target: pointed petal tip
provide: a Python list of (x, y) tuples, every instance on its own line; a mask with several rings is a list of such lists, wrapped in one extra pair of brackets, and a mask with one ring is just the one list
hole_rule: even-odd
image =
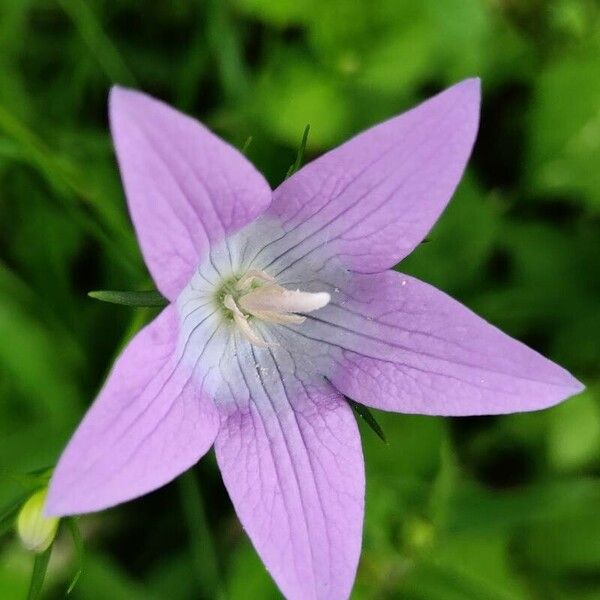
[(548, 363), (554, 367), (555, 376), (553, 380), (555, 388), (555, 393), (549, 399), (545, 406), (540, 406), (541, 409), (550, 407), (561, 403), (579, 394), (585, 390), (586, 386), (562, 366), (547, 359)]
[(569, 397), (577, 395), (582, 392), (586, 390), (586, 385), (571, 375), (571, 378), (569, 384), (570, 389), (570, 393)]
[(466, 78), (453, 85), (448, 89), (457, 88), (461, 88), (469, 91), (473, 93), (474, 95), (479, 96), (481, 92), (481, 78), (476, 76), (474, 77)]
[(123, 87), (118, 84), (114, 84), (110, 87), (109, 94), (109, 103), (110, 103), (114, 102), (117, 98), (127, 91), (128, 89)]
[(555, 383), (553, 391), (545, 396), (537, 403), (532, 404), (531, 406), (520, 410), (515, 409), (515, 412), (523, 412), (545, 410), (567, 401), (583, 392), (587, 387), (575, 378), (569, 372), (565, 371), (564, 380), (560, 383)]
[[(357, 424), (350, 406), (328, 385), (311, 382), (294, 382), (289, 379), (286, 384), (293, 395), (283, 402), (265, 403), (272, 408), (260, 413), (244, 408), (225, 413), (215, 447), (215, 453), (223, 479), (242, 525), (284, 597), (293, 600), (340, 600), (349, 598), (359, 560), (364, 510), (364, 461)], [(268, 422), (276, 418), (282, 425), (273, 432), (269, 431)], [(262, 398), (259, 385), (253, 393), (253, 398)], [(281, 381), (281, 401), (286, 398)], [(314, 428), (315, 419), (319, 420), (319, 426)], [(295, 439), (304, 440), (297, 446)], [(293, 480), (295, 485), (284, 485)]]
[(459, 83), (456, 87), (460, 87), (465, 96), (465, 101), (471, 104), (476, 111), (478, 116), (481, 103), (481, 79), (477, 76), (472, 78), (466, 79)]
[(481, 79), (478, 75), (473, 77), (467, 78), (461, 81), (460, 83), (471, 88), (475, 91), (480, 91), (481, 87)]
[(481, 79), (478, 77), (472, 77), (463, 80), (442, 91), (439, 95), (452, 95), (457, 94), (461, 96), (465, 104), (472, 106), (474, 112), (478, 115), (481, 102)]
[[(367, 406), (393, 412), (447, 416), (468, 416), (519, 413), (548, 409), (583, 391), (586, 387), (563, 367), (509, 336), (436, 288), (408, 276), (391, 271), (380, 275), (355, 275), (353, 285), (341, 291), (350, 301), (344, 306), (340, 302), (321, 318), (333, 326), (330, 333), (319, 331), (321, 339), (327, 341), (339, 322), (361, 335), (346, 334), (344, 359), (337, 359), (338, 365), (331, 375), (332, 384), (342, 393)], [(383, 330), (379, 323), (380, 315), (395, 319), (386, 321)], [(370, 340), (375, 340), (384, 346), (375, 346)], [(403, 335), (406, 330), (412, 332), (408, 338)], [(304, 329), (309, 337), (312, 331)]]
[(144, 96), (144, 94), (140, 91), (122, 86), (118, 84), (113, 84), (110, 89), (108, 100), (109, 107), (111, 111), (119, 104), (129, 99), (133, 99), (137, 97)]
[(125, 99), (128, 90), (118, 85), (113, 85), (110, 89), (108, 97), (108, 109), (111, 128), (114, 126), (117, 111), (120, 112), (120, 107)]
[(480, 77), (474, 77), (469, 79), (465, 80), (465, 84), (472, 93), (478, 104), (481, 100), (482, 82)]
[(115, 84), (110, 88), (108, 100), (109, 112), (112, 121), (118, 111), (119, 114), (128, 113), (135, 116), (146, 107), (154, 103), (158, 103), (162, 104), (162, 101), (155, 99), (144, 92), (136, 89)]

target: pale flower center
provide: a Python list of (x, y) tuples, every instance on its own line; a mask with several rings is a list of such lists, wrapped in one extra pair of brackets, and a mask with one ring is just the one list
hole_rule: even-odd
[(221, 295), (223, 307), (229, 312), (240, 332), (248, 341), (257, 346), (265, 347), (269, 345), (253, 330), (251, 322), (252, 318), (265, 322), (280, 324), (301, 324), (306, 318), (296, 313), (308, 313), (326, 306), (330, 300), (330, 295), (325, 292), (314, 293), (287, 289), (281, 286), (270, 276), (262, 271), (250, 270), (236, 281), (226, 284)]

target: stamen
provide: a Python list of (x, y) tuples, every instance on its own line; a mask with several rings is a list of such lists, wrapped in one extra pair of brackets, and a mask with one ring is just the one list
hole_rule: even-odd
[(271, 311), (255, 311), (251, 314), (257, 318), (264, 321), (279, 324), (301, 324), (307, 319), (304, 317), (299, 315), (293, 314), (283, 314)]
[[(248, 319), (251, 317), (264, 322), (287, 325), (292, 324), (302, 324), (306, 319), (303, 315), (294, 313), (308, 313), (319, 309), (327, 305), (330, 300), (330, 295), (325, 292), (314, 293), (297, 290), (288, 290), (276, 283), (273, 277), (259, 270), (248, 270), (232, 287), (224, 288), (231, 293), (226, 293), (222, 300), (224, 307), (230, 311), (234, 321), (240, 332), (250, 343), (260, 347), (267, 347), (274, 344), (270, 344), (263, 340), (252, 328)], [(255, 286), (251, 285), (256, 279), (264, 283)]]
[(231, 311), (235, 322), (243, 336), (250, 342), (255, 345), (261, 347), (268, 347), (268, 344), (255, 333), (250, 326), (245, 315), (240, 311), (232, 296), (229, 294), (225, 296), (223, 303), (225, 307)]
[(251, 269), (244, 275), (240, 278), (236, 284), (236, 289), (242, 291), (249, 288), (253, 281), (256, 279), (266, 282), (275, 282), (274, 278), (264, 272), (259, 270)]

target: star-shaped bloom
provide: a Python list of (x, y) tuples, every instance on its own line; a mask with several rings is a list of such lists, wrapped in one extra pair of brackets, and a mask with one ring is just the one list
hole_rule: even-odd
[(534, 410), (548, 407), (583, 389), (568, 372), (486, 322), (442, 292), (414, 278), (389, 270), (421, 242), (448, 202), (461, 177), (477, 133), (480, 98), (479, 81), (471, 78), (454, 86), (405, 113), (364, 132), (305, 166), (273, 191), (258, 171), (237, 151), (193, 119), (142, 93), (115, 87), (109, 100), (112, 132), (130, 211), (144, 257), (156, 285), (171, 304), (130, 342), (117, 361), (104, 386), (61, 457), (52, 479), (47, 505), (49, 514), (62, 515), (101, 510), (157, 489), (196, 463), (213, 445), (224, 482), (242, 524), (277, 585), (288, 598), (333, 600), (349, 596), (360, 552), (364, 502), (364, 465), (357, 425), (344, 395), (375, 409), (432, 415), (482, 415)]

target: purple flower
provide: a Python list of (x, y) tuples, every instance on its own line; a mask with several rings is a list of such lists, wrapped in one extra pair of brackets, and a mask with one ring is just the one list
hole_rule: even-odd
[(480, 81), (472, 79), (459, 83), (408, 112), (368, 130), (304, 167), (272, 192), (261, 174), (237, 151), (194, 120), (141, 93), (115, 87), (110, 96), (112, 132), (130, 210), (146, 263), (158, 287), (172, 303), (125, 348), (99, 395), (61, 457), (52, 480), (47, 505), (49, 514), (62, 515), (100, 510), (155, 490), (195, 464), (213, 444), (222, 476), (242, 524), (277, 584), (288, 598), (344, 599), (350, 592), (360, 552), (364, 501), (364, 468), (358, 429), (344, 394), (365, 405), (383, 410), (434, 415), (479, 415), (545, 409), (582, 389), (582, 385), (563, 369), (487, 323), (443, 293), (414, 278), (389, 270), (421, 242), (453, 194), (472, 148), (479, 120)]

